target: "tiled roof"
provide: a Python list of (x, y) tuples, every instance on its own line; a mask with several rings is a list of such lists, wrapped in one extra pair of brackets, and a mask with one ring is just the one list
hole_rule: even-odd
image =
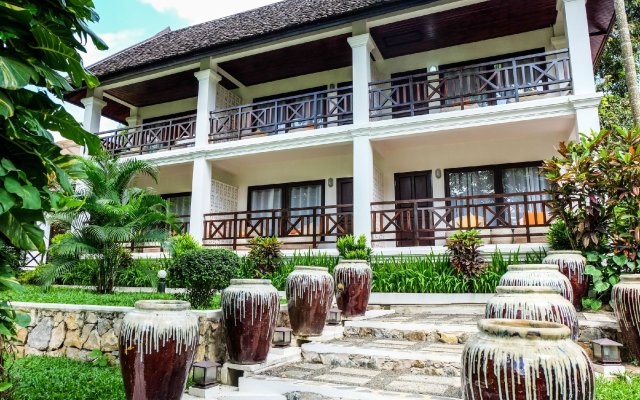
[(274, 4), (174, 31), (162, 32), (154, 37), (131, 47), (93, 65), (89, 69), (99, 77), (107, 76), (188, 56), (197, 53), (225, 47), (247, 39), (253, 39), (263, 35), (286, 31), (294, 28), (356, 14), (370, 8), (387, 4), (398, 3), (403, 0), (286, 0)]

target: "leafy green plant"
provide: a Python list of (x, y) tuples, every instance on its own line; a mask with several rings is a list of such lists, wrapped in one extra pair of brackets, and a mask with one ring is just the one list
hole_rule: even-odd
[(0, 240), (0, 264), (4, 264), (8, 266), (15, 274), (19, 273), (23, 265), (21, 252), (16, 248), (14, 246), (4, 242), (5, 241)]
[(480, 276), (486, 268), (486, 263), (479, 250), (483, 243), (479, 236), (479, 231), (475, 230), (459, 231), (455, 232), (447, 241), (446, 246), (450, 255), (452, 265), (455, 271), (467, 279)]
[(553, 223), (549, 228), (547, 235), (547, 240), (549, 245), (552, 250), (568, 250), (572, 249), (572, 246), (570, 238), (570, 234), (568, 230), (564, 221), (558, 220)]
[(183, 285), (187, 289), (186, 299), (191, 302), (193, 307), (201, 307), (209, 304), (215, 291), (224, 289), (230, 284), (230, 280), (239, 276), (240, 270), (240, 260), (236, 253), (227, 249), (202, 249), (189, 252), (182, 255), (175, 260), (169, 272), (175, 283)]
[(107, 356), (98, 348), (96, 348), (91, 351), (89, 355), (93, 360), (91, 361), (93, 365), (101, 367), (107, 367), (109, 364), (109, 360)]
[(258, 236), (253, 238), (249, 241), (250, 251), (248, 254), (247, 259), (248, 263), (253, 267), (257, 276), (272, 273), (275, 271), (282, 261), (282, 254), (281, 250), (282, 244), (277, 237), (262, 237)]
[(358, 260), (370, 260), (372, 253), (372, 248), (367, 245), (366, 238), (363, 234), (356, 240), (353, 235), (344, 235), (346, 236), (339, 237), (335, 243), (341, 258), (349, 260), (353, 259)]
[(169, 243), (168, 247), (171, 257), (176, 258), (188, 252), (195, 250), (201, 249), (202, 247), (199, 243), (195, 241), (191, 235), (187, 233), (173, 236), (169, 238)]
[(635, 273), (638, 269), (639, 265), (637, 260), (631, 261), (623, 254), (592, 252), (586, 253), (587, 263), (585, 274), (591, 276), (591, 286), (593, 295), (587, 298), (583, 298), (582, 303), (585, 308), (589, 308), (595, 311), (599, 310), (603, 305), (611, 302), (611, 291), (614, 285), (619, 282), (621, 274), (630, 273)]
[(157, 170), (147, 162), (133, 159), (121, 161), (106, 155), (82, 159), (81, 164), (87, 176), (79, 181), (77, 197), (83, 199), (80, 216), (76, 213), (61, 212), (54, 215), (54, 219), (71, 227), (72, 233), (50, 247), (57, 255), (42, 275), (44, 287), (49, 286), (66, 272), (78, 268), (82, 263), (93, 262), (96, 267), (96, 279), (93, 283), (99, 293), (112, 293), (118, 272), (130, 266), (130, 254), (122, 248), (124, 243), (134, 245), (152, 242), (163, 242), (167, 239), (169, 232), (166, 225), (174, 225), (177, 219), (169, 210), (169, 203), (148, 189), (134, 187), (130, 185), (136, 177), (146, 175), (157, 181)]

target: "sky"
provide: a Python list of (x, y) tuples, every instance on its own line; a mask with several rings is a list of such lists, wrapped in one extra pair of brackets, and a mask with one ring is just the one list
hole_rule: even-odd
[[(276, 0), (93, 0), (97, 11), (100, 16), (100, 21), (90, 27), (110, 46), (108, 51), (99, 51), (90, 45), (86, 54), (82, 54), (84, 63), (88, 66), (130, 46), (146, 39), (169, 27), (174, 30), (210, 20), (216, 19), (276, 2)], [(77, 120), (82, 121), (83, 109), (67, 104), (67, 108)], [(101, 131), (116, 128), (118, 124), (103, 117), (101, 124)]]

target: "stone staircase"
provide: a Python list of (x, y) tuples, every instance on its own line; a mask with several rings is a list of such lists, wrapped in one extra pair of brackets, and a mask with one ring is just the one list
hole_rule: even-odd
[[(296, 361), (274, 362), (268, 366), (245, 368), (242, 376), (237, 381), (238, 388), (209, 398), (222, 399), (307, 400), (356, 399), (370, 400), (397, 399), (448, 400), (461, 399), (461, 355), (465, 342), (477, 332), (477, 321), (482, 318), (483, 307), (457, 305), (424, 307), (402, 314), (387, 310), (369, 311), (367, 317), (343, 322), (345, 327), (327, 327), (324, 337), (303, 343), (297, 348), (285, 349), (291, 352), (296, 350)], [(583, 336), (607, 336), (607, 332), (612, 329), (610, 318), (606, 316), (582, 315)]]

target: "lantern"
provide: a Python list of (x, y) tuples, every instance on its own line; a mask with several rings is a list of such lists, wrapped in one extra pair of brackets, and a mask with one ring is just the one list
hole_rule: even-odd
[(332, 308), (329, 310), (329, 314), (327, 318), (327, 324), (330, 325), (338, 325), (342, 322), (341, 313), (342, 313), (340, 309), (338, 308)]
[(596, 364), (607, 365), (621, 365), (620, 349), (623, 345), (622, 344), (606, 338), (602, 339), (594, 340), (593, 339), (592, 344), (593, 353)]
[(276, 327), (274, 334), (273, 343), (275, 347), (288, 347), (291, 345), (292, 335), (292, 329), (284, 327)]
[(192, 365), (192, 375), (194, 383), (194, 386), (201, 389), (205, 389), (215, 385), (219, 381), (220, 375), (221, 366), (219, 363), (212, 361), (200, 361), (202, 362), (197, 362)]

